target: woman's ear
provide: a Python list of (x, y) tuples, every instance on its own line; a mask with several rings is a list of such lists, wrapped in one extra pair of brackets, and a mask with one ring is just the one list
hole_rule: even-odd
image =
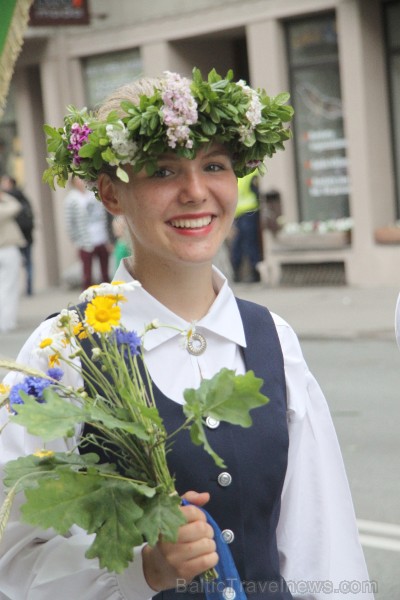
[(98, 188), (98, 192), (104, 206), (108, 212), (115, 216), (123, 214), (123, 212), (119, 197), (120, 191), (118, 187), (111, 177), (107, 174), (103, 173), (99, 175), (97, 183)]

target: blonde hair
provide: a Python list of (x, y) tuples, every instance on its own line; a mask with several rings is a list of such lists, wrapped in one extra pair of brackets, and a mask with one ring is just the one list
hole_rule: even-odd
[(144, 95), (148, 96), (152, 96), (157, 88), (160, 86), (160, 79), (158, 78), (143, 77), (126, 84), (118, 88), (107, 97), (97, 111), (97, 119), (105, 121), (108, 115), (111, 111), (115, 111), (119, 116), (124, 117), (126, 116), (126, 112), (121, 109), (121, 102), (126, 101), (132, 102), (133, 104), (138, 105), (140, 100), (140, 96)]

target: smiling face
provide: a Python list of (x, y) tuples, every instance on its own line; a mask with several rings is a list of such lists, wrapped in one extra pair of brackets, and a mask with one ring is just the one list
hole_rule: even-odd
[(110, 206), (104, 196), (105, 203), (111, 212), (123, 214), (127, 221), (131, 234), (135, 259), (135, 270), (169, 265), (176, 268), (180, 265), (188, 265), (211, 264), (219, 248), (229, 232), (234, 216), (237, 200), (237, 179), (233, 171), (231, 157), (222, 145), (214, 144), (199, 151), (192, 161), (172, 153), (159, 158), (157, 171), (150, 177), (144, 170), (137, 174), (130, 173), (130, 180), (128, 184), (114, 182), (115, 206)]

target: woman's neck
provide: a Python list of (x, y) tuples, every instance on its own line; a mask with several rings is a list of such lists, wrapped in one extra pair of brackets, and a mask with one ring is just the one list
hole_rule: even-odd
[(187, 321), (199, 320), (206, 314), (217, 296), (217, 292), (213, 289), (212, 264), (190, 265), (177, 265), (163, 264), (142, 266), (142, 263), (135, 263), (133, 259), (129, 266), (129, 270), (132, 276), (139, 280), (145, 290), (170, 310)]

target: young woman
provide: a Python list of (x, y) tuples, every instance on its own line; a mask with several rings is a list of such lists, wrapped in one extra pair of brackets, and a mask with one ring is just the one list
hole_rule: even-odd
[[(116, 91), (95, 117), (72, 115), (60, 135), (61, 152), (55, 155), (51, 174), (63, 179), (71, 172), (90, 183), (111, 215), (124, 217), (131, 236), (133, 256), (123, 260), (114, 278), (123, 281), (139, 280), (142, 287), (127, 295), (128, 301), (122, 305), (122, 319), (127, 328), (139, 331), (156, 317), (181, 331), (195, 321), (201, 345), (182, 347), (179, 333), (172, 329), (156, 329), (145, 344), (144, 353), (161, 416), (166, 424), (182, 422), (183, 390), (195, 387), (225, 366), (241, 375), (250, 368), (265, 381), (262, 391), (271, 399), (268, 405), (257, 410), (252, 427), (247, 430), (207, 419), (208, 435), (228, 467), (222, 471), (183, 435), (177, 440), (168, 458), (180, 494), (192, 504), (181, 509), (188, 522), (180, 528), (177, 544), (163, 541), (135, 549), (135, 561), (120, 575), (106, 571), (84, 556), (92, 538), (76, 526), (64, 537), (21, 524), (16, 506), (3, 542), (0, 563), (0, 597), (22, 600), (81, 598), (87, 600), (146, 599), (162, 592), (164, 598), (203, 597), (202, 590), (185, 586), (194, 578), (219, 562), (212, 530), (199, 507), (206, 504), (232, 551), (241, 580), (249, 598), (322, 600), (354, 597), (365, 600), (373, 598), (367, 588), (368, 576), (358, 537), (350, 493), (334, 429), (323, 394), (307, 367), (294, 332), (286, 322), (259, 306), (236, 299), (224, 275), (213, 267), (213, 259), (231, 228), (237, 201), (237, 180), (275, 152), (289, 136), (282, 123), (292, 116), (283, 96), (273, 100), (228, 76), (223, 80), (213, 72), (205, 83), (196, 70), (192, 81), (168, 72), (161, 80), (143, 80)], [(17, 426), (8, 425), (0, 436), (0, 459), (2, 463), (35, 451), (39, 443)], [(52, 318), (41, 324), (22, 349), (18, 361), (45, 369), (31, 350), (51, 331)], [(73, 439), (52, 444), (52, 449), (72, 449), (79, 438), (79, 430)], [(78, 373), (66, 372), (65, 383), (77, 387), (83, 383)], [(108, 152), (97, 162), (91, 159), (108, 135)], [(351, 591), (345, 582), (356, 582)], [(88, 152), (80, 150), (91, 143)], [(8, 384), (16, 380), (9, 374)]]

